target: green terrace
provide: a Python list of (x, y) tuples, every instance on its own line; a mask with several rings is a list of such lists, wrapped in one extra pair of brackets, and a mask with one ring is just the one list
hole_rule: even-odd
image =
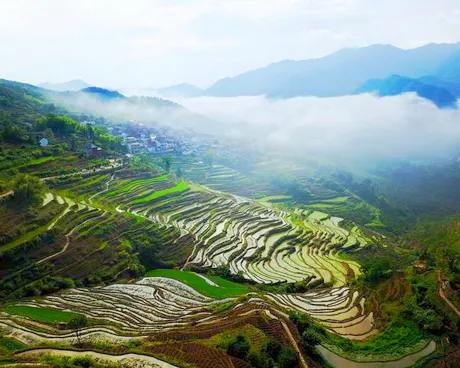
[(19, 316), (26, 317), (34, 321), (53, 325), (57, 324), (61, 322), (68, 322), (74, 317), (78, 316), (80, 314), (71, 312), (64, 311), (57, 309), (46, 308), (15, 305), (10, 305), (12, 306), (7, 306), (4, 310), (6, 313)]
[(251, 288), (222, 278), (218, 276), (206, 275), (199, 275), (193, 272), (173, 269), (155, 269), (147, 272), (145, 276), (148, 277), (164, 277), (174, 279), (180, 281), (206, 296), (217, 299), (222, 299), (240, 296), (245, 294), (251, 291)]

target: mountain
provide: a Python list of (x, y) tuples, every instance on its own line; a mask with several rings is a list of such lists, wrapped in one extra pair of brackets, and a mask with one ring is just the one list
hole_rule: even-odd
[(112, 99), (120, 99), (127, 98), (116, 90), (110, 90), (98, 87), (89, 87), (87, 88), (82, 89), (78, 92), (92, 95), (101, 99), (111, 100)]
[(51, 90), (58, 91), (77, 91), (86, 88), (91, 87), (91, 85), (80, 79), (77, 79), (69, 81), (60, 83), (43, 83), (38, 85), (39, 87)]
[(169, 97), (195, 97), (199, 96), (203, 94), (203, 90), (196, 86), (187, 83), (179, 84), (158, 89), (155, 91), (162, 96)]
[(425, 76), (417, 79), (424, 84), (426, 84), (443, 88), (447, 90), (453, 95), (457, 98), (460, 98), (460, 84), (453, 83), (439, 78), (440, 77), (432, 76)]
[[(321, 58), (297, 61), (287, 60), (272, 64), (266, 67), (246, 72), (237, 76), (221, 79), (205, 91), (205, 95), (220, 96), (265, 95), (270, 97), (283, 98), (311, 95), (323, 97), (346, 95), (352, 93), (370, 79), (383, 79), (395, 74), (415, 78), (427, 75), (436, 75), (438, 71), (450, 57), (460, 50), (460, 43), (455, 44), (429, 44), (415, 49), (405, 50), (389, 45), (374, 45), (361, 48), (340, 50), (330, 55)], [(455, 67), (454, 61), (444, 67), (445, 72)]]
[(51, 113), (63, 113), (63, 109), (58, 106), (53, 105), (46, 95), (46, 90), (33, 85), (8, 80), (0, 79), (0, 125), (4, 126), (10, 122), (19, 129), (27, 129), (41, 116)]
[(430, 100), (437, 106), (441, 108), (456, 107), (456, 97), (448, 90), (439, 86), (426, 84), (417, 79), (413, 79), (397, 75), (393, 75), (385, 79), (374, 79), (370, 80), (357, 90), (356, 93), (363, 93), (374, 92), (381, 96), (394, 96), (409, 92), (414, 92), (421, 97)]
[(437, 76), (447, 81), (455, 83), (460, 85), (460, 50), (449, 57), (440, 67), (437, 72)]
[(219, 124), (205, 116), (194, 113), (179, 104), (169, 100), (156, 97), (134, 96), (128, 97), (115, 90), (110, 90), (98, 87), (89, 87), (78, 91), (72, 91), (62, 92), (48, 91), (48, 94), (57, 105), (61, 105), (73, 113), (83, 113), (95, 116), (101, 116), (116, 122), (123, 122), (134, 120), (137, 122), (146, 124), (159, 123), (162, 125), (169, 125), (176, 128), (186, 128), (191, 127), (199, 131), (206, 132), (212, 132), (219, 128)]

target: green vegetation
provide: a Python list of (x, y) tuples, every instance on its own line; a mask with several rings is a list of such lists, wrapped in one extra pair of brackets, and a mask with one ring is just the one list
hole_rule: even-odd
[[(303, 346), (314, 356), (315, 346), (321, 342), (331, 350), (352, 359), (395, 359), (420, 349), (431, 338), (455, 345), (460, 341), (459, 318), (448, 304), (438, 296), (441, 289), (454, 305), (460, 306), (460, 221), (459, 217), (445, 218), (460, 209), (458, 162), (377, 170), (361, 176), (302, 158), (270, 158), (272, 153), (258, 153), (242, 150), (234, 154), (218, 148), (186, 156), (155, 157), (147, 154), (127, 156), (120, 139), (110, 135), (104, 126), (78, 123), (88, 119), (79, 112), (72, 113), (51, 103), (49, 97), (37, 87), (0, 80), (0, 193), (8, 193), (0, 202), (0, 297), (10, 300), (50, 294), (63, 289), (109, 285), (118, 282), (128, 285), (140, 276), (166, 277), (181, 281), (208, 297), (219, 299), (233, 297), (234, 301), (212, 305), (207, 309), (216, 314), (231, 314), (233, 305), (247, 302), (247, 293), (253, 290), (272, 294), (299, 293), (340, 285), (352, 285), (351, 297), (356, 290), (360, 295), (354, 303), (363, 314), (374, 312), (374, 326), (379, 332), (363, 341), (351, 341), (329, 332), (304, 315), (290, 316), (301, 334)], [(208, 345), (244, 360), (254, 367), (292, 367), (297, 364), (294, 352), (249, 324), (238, 329), (221, 332), (209, 339)], [(211, 253), (219, 260), (235, 261), (232, 247), (240, 229), (245, 227), (272, 245), (264, 256), (259, 248), (245, 258), (253, 266), (255, 287), (245, 286), (243, 273), (233, 274), (227, 265), (211, 269), (205, 279), (196, 273), (165, 268), (183, 265), (194, 249), (217, 244)], [(82, 314), (53, 309), (10, 305), (3, 310), (13, 315), (27, 317), (34, 321), (51, 324), (65, 322), (75, 331), (80, 344), (80, 331), (89, 323)], [(224, 194), (215, 197), (207, 188), (264, 201), (266, 207), (253, 202), (237, 203), (228, 210), (220, 211), (232, 196)], [(48, 363), (54, 366), (98, 366), (87, 358), (48, 358)], [(25, 346), (13, 339), (0, 337), (0, 354), (7, 356)], [(102, 173), (92, 169), (107, 165), (113, 157), (124, 165)], [(90, 143), (102, 148), (102, 157), (93, 158), (85, 148)], [(332, 216), (344, 217), (343, 228), (335, 233)], [(328, 257), (319, 254), (325, 238), (332, 243)], [(202, 272), (208, 259), (188, 262)], [(242, 250), (253, 246), (248, 237), (240, 236)], [(281, 307), (297, 295), (278, 295)], [(43, 197), (51, 192), (56, 198), (42, 207)], [(324, 282), (315, 279), (306, 269), (318, 271)], [(50, 142), (50, 147), (40, 147), (38, 143), (45, 136)], [(294, 231), (280, 224), (286, 220), (297, 227)], [(365, 312), (358, 306), (362, 295), (366, 298)], [(380, 235), (371, 229), (386, 235), (384, 247)], [(289, 215), (276, 216), (279, 208)], [(359, 234), (367, 241), (355, 243)]]
[(123, 193), (127, 193), (134, 189), (138, 187), (143, 187), (148, 188), (149, 184), (152, 184), (165, 181), (168, 179), (168, 175), (155, 176), (157, 177), (135, 180), (128, 180), (125, 185), (119, 186), (108, 192), (105, 196), (110, 197), (118, 195)]
[(231, 297), (236, 297), (244, 294), (250, 291), (248, 287), (224, 279), (218, 276), (205, 276), (219, 286), (210, 285), (205, 279), (192, 272), (169, 269), (155, 269), (147, 272), (145, 276), (148, 277), (165, 277), (174, 279), (182, 282), (188, 285), (204, 295), (218, 299), (223, 299)]
[(291, 313), (290, 318), (295, 323), (302, 335), (303, 341), (306, 348), (313, 351), (316, 345), (322, 344), (332, 351), (353, 360), (377, 360), (381, 361), (398, 359), (422, 349), (428, 342), (429, 335), (419, 330), (414, 322), (408, 321), (402, 317), (390, 325), (383, 331), (363, 341), (354, 341), (329, 332), (325, 329), (317, 324), (308, 316), (297, 313)]
[(119, 363), (112, 363), (107, 361), (101, 362), (94, 359), (90, 356), (83, 355), (74, 357), (56, 356), (51, 354), (47, 354), (39, 360), (43, 363), (54, 368), (115, 368), (120, 367)]
[(25, 344), (13, 338), (9, 337), (4, 337), (0, 336), (0, 357), (5, 356), (7, 356), (15, 352), (23, 349), (27, 347), (26, 346)]
[(18, 174), (13, 178), (11, 188), (14, 192), (13, 197), (16, 202), (20, 204), (27, 205), (31, 205), (40, 203), (44, 194), (47, 190), (46, 185), (39, 179), (33, 176), (21, 174)]
[(262, 348), (256, 349), (246, 335), (238, 334), (229, 343), (228, 341), (226, 350), (228, 354), (243, 360), (249, 363), (251, 367), (258, 368), (290, 368), (298, 365), (298, 360), (296, 355), (290, 347), (281, 345), (277, 340), (269, 339), (263, 344)]
[(401, 321), (386, 327), (384, 331), (364, 342), (355, 341), (351, 341), (333, 334), (329, 334), (321, 337), (321, 342), (326, 345), (329, 349), (353, 359), (392, 360), (411, 354), (423, 348), (428, 342), (428, 336), (419, 330), (416, 324), (410, 321)]
[(270, 196), (259, 198), (258, 200), (262, 202), (282, 202), (287, 201), (293, 199), (289, 196), (283, 195), (279, 195), (275, 196)]
[(134, 204), (148, 202), (166, 195), (185, 191), (189, 188), (188, 183), (184, 181), (180, 181), (176, 186), (166, 189), (158, 191), (151, 194), (146, 197), (139, 198), (133, 201)]
[(71, 317), (68, 321), (68, 328), (75, 331), (79, 346), (80, 344), (81, 346), (81, 330), (86, 327), (88, 326), (89, 322), (86, 316), (84, 315), (76, 315)]
[(27, 317), (34, 321), (51, 324), (56, 324), (60, 322), (68, 322), (74, 318), (80, 315), (76, 313), (62, 311), (57, 309), (45, 308), (40, 308), (25, 306), (16, 306), (10, 305), (4, 309), (7, 313), (20, 316)]

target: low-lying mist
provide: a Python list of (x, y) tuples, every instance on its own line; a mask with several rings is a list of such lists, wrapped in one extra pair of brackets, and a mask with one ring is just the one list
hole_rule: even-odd
[(460, 152), (460, 110), (449, 109), (441, 110), (428, 101), (413, 94), (409, 93), (400, 96), (380, 98), (370, 94), (332, 98), (305, 97), (282, 100), (272, 100), (261, 96), (251, 97), (225, 98), (204, 97), (179, 100), (178, 102), (195, 112), (225, 123), (225, 133), (237, 137), (254, 139), (268, 149), (319, 157), (342, 164), (363, 164), (370, 166), (382, 161), (414, 159), (432, 159), (450, 156)]
[(408, 160), (427, 160), (449, 157), (460, 154), (460, 109), (439, 109), (430, 102), (410, 93), (399, 96), (381, 98), (368, 94), (331, 98), (303, 97), (281, 100), (268, 99), (262, 96), (229, 98), (205, 97), (175, 99), (182, 107), (168, 102), (134, 98), (116, 99), (107, 101), (85, 94), (59, 100), (77, 111), (84, 111), (120, 121), (132, 120), (146, 124), (166, 125), (177, 128), (191, 127), (194, 131), (241, 140), (241, 145), (252, 145), (275, 154), (323, 159), (329, 162), (347, 166), (362, 166), (370, 168), (381, 162)]

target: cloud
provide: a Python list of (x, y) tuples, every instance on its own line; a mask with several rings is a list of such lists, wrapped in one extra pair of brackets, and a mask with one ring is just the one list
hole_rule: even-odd
[(376, 43), (390, 43), (403, 47), (418, 45), (423, 41), (436, 42), (457, 41), (460, 24), (458, 0), (420, 1), (414, 0), (246, 0), (78, 0), (1, 0), (0, 13), (6, 15), (0, 19), (0, 43), (3, 47), (0, 62), (1, 77), (34, 83), (63, 81), (80, 77), (92, 84), (115, 88), (159, 87), (184, 81), (204, 86), (212, 83), (219, 78), (236, 74), (284, 59), (303, 59), (322, 56), (345, 47), (363, 46)]
[(269, 150), (288, 154), (305, 155), (323, 158), (342, 164), (354, 164), (359, 163), (371, 166), (383, 160), (424, 159), (445, 156), (460, 152), (460, 110), (447, 109), (442, 111), (428, 101), (410, 93), (394, 97), (379, 98), (370, 94), (332, 98), (303, 97), (285, 100), (270, 100), (260, 96), (254, 97), (222, 98), (204, 97), (181, 100), (182, 104), (193, 111), (223, 122), (221, 133), (226, 136), (244, 140)]

